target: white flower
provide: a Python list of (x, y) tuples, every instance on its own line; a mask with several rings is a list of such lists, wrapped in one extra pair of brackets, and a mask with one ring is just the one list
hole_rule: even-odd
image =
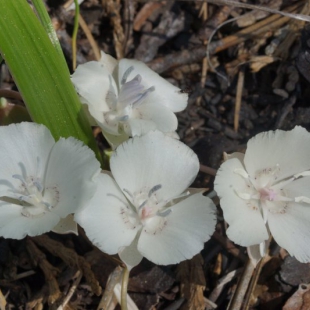
[(310, 173), (310, 133), (300, 127), (296, 127), (291, 131), (284, 131), (280, 130), (262, 133), (249, 140), (245, 155), (238, 153), (233, 154), (228, 160), (221, 165), (215, 180), (215, 189), (221, 199), (221, 206), (223, 210), (225, 219), (230, 226), (227, 231), (228, 237), (233, 241), (243, 246), (249, 246), (260, 244), (269, 239), (269, 231), (280, 246), (284, 248), (302, 262), (310, 261)]
[[(66, 8), (67, 11), (71, 10), (75, 10), (75, 2), (74, 2), (70, 4), (71, 5)], [(84, 0), (78, 0), (78, 4), (80, 5)]]
[(100, 171), (100, 166), (93, 152), (79, 141), (73, 138), (61, 139), (55, 143), (54, 139), (49, 131), (45, 126), (32, 123), (22, 123), (0, 127), (0, 139), (1, 143), (0, 158), (0, 236), (7, 238), (21, 239), (27, 235), (34, 236), (42, 234), (51, 230), (57, 225), (55, 232), (64, 232), (65, 228), (73, 229), (69, 214), (74, 212), (93, 196), (96, 189), (96, 183), (93, 179)]
[(131, 268), (139, 263), (143, 256), (157, 264), (172, 264), (190, 258), (202, 250), (204, 242), (208, 240), (214, 231), (216, 220), (214, 204), (210, 199), (202, 195), (202, 191), (198, 192), (184, 193), (195, 178), (199, 169), (198, 159), (194, 152), (184, 144), (156, 130), (143, 136), (131, 139), (119, 146), (111, 158), (110, 167), (114, 179), (108, 174), (100, 174), (97, 191), (87, 207), (75, 215), (76, 221), (84, 228), (89, 239), (103, 251), (109, 254), (119, 253), (122, 260)]
[(153, 71), (140, 61), (125, 59), (118, 61), (112, 57), (102, 52), (102, 57), (100, 61), (92, 61), (79, 66), (72, 76), (72, 81), (81, 99), (82, 103), (87, 104), (90, 115), (94, 118), (96, 123), (101, 127), (108, 141), (117, 145), (126, 140), (131, 136), (141, 135), (156, 129), (166, 133), (173, 132), (177, 129), (177, 118), (173, 112), (178, 112), (186, 109), (188, 96), (179, 89), (168, 82)]

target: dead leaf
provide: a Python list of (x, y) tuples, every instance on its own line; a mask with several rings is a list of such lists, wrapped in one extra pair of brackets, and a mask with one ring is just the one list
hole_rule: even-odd
[(5, 310), (7, 302), (6, 303), (6, 299), (1, 290), (0, 291), (0, 310)]
[(310, 284), (301, 284), (296, 292), (288, 299), (283, 308), (283, 310), (305, 310), (310, 309)]
[(187, 301), (181, 308), (181, 310), (205, 310), (205, 304), (203, 292), (205, 291), (206, 283), (203, 268), (203, 260), (200, 254), (194, 257), (190, 260), (186, 261), (180, 263), (177, 270), (177, 278), (181, 283), (181, 297), (185, 297)]
[(270, 56), (253, 56), (255, 57), (251, 57), (250, 62), (251, 62), (250, 67), (253, 73), (258, 72), (262, 69), (262, 68), (271, 63), (272, 63), (277, 60), (277, 58)]

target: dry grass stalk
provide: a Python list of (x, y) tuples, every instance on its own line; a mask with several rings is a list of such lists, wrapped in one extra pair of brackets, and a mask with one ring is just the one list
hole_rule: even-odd
[(81, 15), (80, 13), (79, 18), (79, 24), (86, 36), (91, 46), (96, 60), (100, 60), (101, 56), (100, 54), (100, 50), (97, 43), (94, 38), (87, 24)]
[(113, 298), (114, 291), (113, 291), (116, 284), (120, 282), (123, 270), (124, 269), (119, 266), (117, 266), (112, 273), (111, 273), (107, 282), (105, 290), (103, 294), (100, 302), (97, 308), (97, 310), (108, 309), (109, 305), (111, 302)]
[(244, 84), (244, 71), (242, 68), (239, 72), (238, 77), (237, 87), (236, 94), (235, 106), (234, 117), (234, 128), (235, 132), (238, 132), (239, 124), (239, 118), (242, 101), (242, 95)]
[(113, 31), (114, 45), (116, 53), (117, 59), (120, 59), (124, 57), (124, 38), (125, 40), (124, 31), (121, 22), (120, 10), (120, 6), (118, 2), (119, 1), (107, 0), (102, 0), (102, 4), (106, 6), (107, 11), (110, 16), (111, 20), (111, 23), (113, 27)]

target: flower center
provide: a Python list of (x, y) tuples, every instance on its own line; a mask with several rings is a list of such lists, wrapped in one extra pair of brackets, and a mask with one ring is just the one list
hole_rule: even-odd
[(118, 98), (114, 96), (112, 99), (111, 95), (112, 91), (109, 91), (107, 101), (110, 107), (110, 111), (104, 114), (105, 119), (108, 124), (114, 126), (118, 123), (127, 121), (127, 119), (131, 117), (133, 109), (142, 104), (144, 99), (149, 95), (149, 93), (155, 90), (155, 87), (153, 86), (147, 89), (141, 84), (143, 78), (138, 74), (131, 80), (127, 82), (128, 77), (135, 68), (131, 65), (125, 72), (121, 80), (121, 83)]
[(161, 189), (161, 185), (159, 184), (151, 188), (144, 188), (132, 194), (128, 190), (124, 189), (123, 190), (129, 197), (132, 203), (130, 206), (128, 204), (124, 203), (126, 207), (121, 208), (121, 215), (125, 223), (128, 228), (134, 229), (138, 226), (142, 226), (144, 231), (151, 234), (155, 234), (162, 231), (165, 226), (167, 221), (166, 217), (170, 214), (171, 210), (162, 208), (166, 205), (166, 201), (160, 201), (158, 198), (157, 192)]
[(279, 164), (274, 167), (268, 168), (260, 170), (255, 173), (254, 178), (249, 176), (244, 169), (237, 169), (233, 172), (240, 175), (240, 176), (245, 179), (245, 189), (237, 190), (236, 193), (239, 197), (247, 201), (247, 205), (252, 209), (256, 210), (260, 210), (265, 220), (266, 218), (266, 211), (274, 213), (284, 213), (287, 207), (287, 203), (293, 200), (287, 197), (282, 188), (281, 184), (283, 185), (285, 184), (281, 182), (276, 184), (278, 178), (278, 174), (280, 170)]
[(57, 204), (59, 200), (59, 191), (57, 186), (51, 186), (44, 188), (43, 182), (39, 177), (35, 176), (28, 176), (24, 178), (22, 175), (16, 174), (11, 177), (18, 180), (19, 180), (20, 184), (18, 188), (11, 189), (2, 196), (0, 200), (23, 206), (21, 214), (26, 217), (35, 218), (43, 216), (47, 212), (53, 209)]

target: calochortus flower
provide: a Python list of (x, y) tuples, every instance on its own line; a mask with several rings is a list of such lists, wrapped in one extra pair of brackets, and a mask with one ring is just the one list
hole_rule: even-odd
[(279, 245), (284, 248), (301, 262), (310, 262), (310, 256), (310, 170), (310, 133), (301, 127), (296, 127), (290, 131), (277, 130), (262, 133), (249, 140), (245, 154), (235, 153), (230, 155), (229, 159), (222, 164), (215, 179), (215, 189), (221, 200), (221, 206), (223, 210), (225, 219), (229, 225), (227, 232), (228, 237), (234, 242), (243, 246), (252, 246), (258, 244), (264, 245), (264, 241), (268, 240), (270, 232)]
[(132, 136), (141, 135), (156, 129), (166, 133), (174, 132), (177, 128), (177, 119), (174, 113), (184, 110), (187, 105), (188, 95), (184, 93), (178, 88), (172, 85), (149, 68), (143, 63), (139, 61), (126, 59), (116, 60), (112, 57), (102, 52), (102, 56), (100, 61), (92, 61), (79, 66), (72, 76), (72, 81), (81, 99), (82, 103), (87, 104), (89, 113), (95, 121), (102, 129), (108, 140), (114, 144), (118, 144)]
[(99, 183), (96, 193), (87, 207), (75, 215), (76, 221), (84, 228), (87, 235), (92, 242), (103, 251), (109, 254), (114, 254), (118, 253), (129, 269), (138, 264), (143, 256), (157, 264), (172, 264), (190, 258), (202, 250), (204, 242), (208, 240), (214, 231), (216, 222), (215, 207), (210, 199), (202, 195), (202, 191), (198, 192), (193, 190), (187, 191), (188, 186), (192, 183), (198, 172), (199, 168), (198, 158), (192, 150), (179, 141), (165, 135), (157, 130), (140, 137), (136, 137), (127, 141), (117, 148), (111, 159), (110, 165), (113, 178), (108, 173), (99, 175)]
[(93, 195), (96, 188), (96, 183), (94, 179), (100, 172), (100, 166), (93, 152), (79, 141), (73, 138), (61, 139), (56, 142), (49, 131), (45, 126), (32, 123), (22, 123), (0, 127), (0, 139), (1, 143), (0, 158), (0, 235), (6, 238), (21, 239), (27, 235), (32, 236), (39, 235), (54, 229), (58, 232), (63, 232), (66, 227), (72, 230), (72, 220), (69, 215), (85, 204)]

